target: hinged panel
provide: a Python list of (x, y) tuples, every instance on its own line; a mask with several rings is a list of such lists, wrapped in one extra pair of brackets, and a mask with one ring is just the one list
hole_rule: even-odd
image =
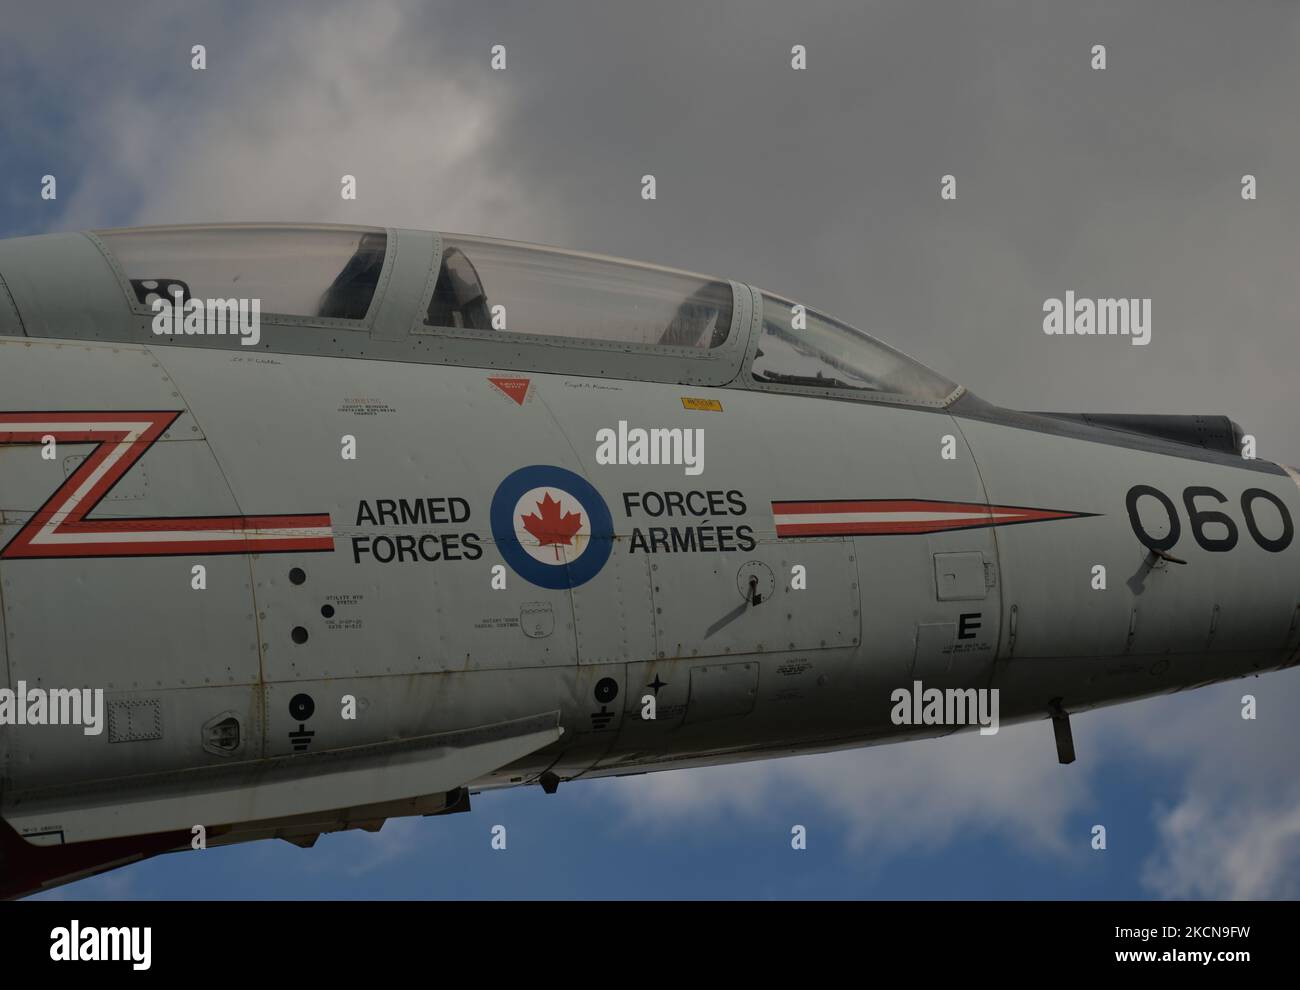
[(977, 551), (942, 553), (934, 554), (936, 593), (938, 600), (945, 601), (982, 599), (986, 597), (986, 574), (983, 554)]
[(690, 657), (854, 646), (859, 642), (860, 626), (857, 572), (853, 544), (840, 540), (785, 540), (759, 543), (750, 551), (672, 555), (658, 554), (651, 565), (659, 657)]
[(690, 675), (690, 691), (685, 722), (692, 723), (747, 714), (752, 710), (757, 696), (759, 664), (756, 660), (751, 662), (703, 665), (693, 668)]

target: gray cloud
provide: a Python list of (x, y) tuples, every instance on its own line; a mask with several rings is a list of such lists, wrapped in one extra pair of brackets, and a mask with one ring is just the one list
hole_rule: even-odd
[[(17, 86), (0, 99), (15, 139), (53, 145), (75, 138), (81, 168), (62, 225), (262, 217), (406, 223), (560, 243), (743, 278), (804, 299), (874, 331), (996, 401), (1029, 408), (1228, 412), (1260, 436), (1262, 455), (1300, 462), (1289, 391), (1300, 305), (1295, 286), (1300, 200), (1289, 194), (1300, 160), (1295, 51), (1300, 12), (1291, 7), (1154, 4), (1097, 9), (1061, 4), (802, 5), (671, 2), (637, 10), (594, 3), (460, 5), (386, 1), (371, 3), (234, 4), (183, 15), (158, 2), (107, 11), (94, 3), (20, 9), (6, 53)], [(1041, 301), (1066, 290), (1154, 298), (1154, 344), (1043, 336)], [(1246, 171), (1259, 176), (1261, 200), (1241, 202), (1238, 181)], [(188, 70), (190, 40), (209, 46), (207, 73)], [(508, 46), (509, 70), (490, 73), (487, 53), (494, 43)], [(1099, 73), (1087, 67), (1091, 44), (1106, 43), (1110, 67)], [(660, 182), (657, 203), (639, 199), (639, 177), (651, 172)], [(358, 175), (359, 202), (338, 199), (339, 176)], [(790, 71), (791, 44), (808, 45), (809, 70)], [(957, 176), (958, 201), (940, 202), (939, 178)], [(49, 128), (70, 116), (71, 136)]]

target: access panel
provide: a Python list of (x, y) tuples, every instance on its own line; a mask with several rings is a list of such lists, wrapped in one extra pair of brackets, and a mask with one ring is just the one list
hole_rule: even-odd
[(854, 546), (841, 539), (791, 540), (759, 542), (753, 550), (712, 554), (660, 555), (650, 564), (659, 657), (709, 656), (857, 646), (860, 636), (859, 595)]

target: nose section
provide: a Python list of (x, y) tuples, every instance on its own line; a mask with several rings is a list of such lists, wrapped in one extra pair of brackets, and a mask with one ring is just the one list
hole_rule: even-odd
[(1034, 414), (1083, 423), (1125, 433), (1144, 435), (1180, 444), (1239, 456), (1243, 454), (1245, 434), (1241, 426), (1226, 415), (1185, 415), (1106, 413), (1068, 413), (1044, 411)]

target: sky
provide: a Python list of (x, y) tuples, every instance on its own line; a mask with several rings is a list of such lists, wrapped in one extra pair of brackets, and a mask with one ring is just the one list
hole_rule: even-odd
[[(1300, 7), (1268, 3), (785, 3), (658, 0), (654, 3), (210, 2), (22, 3), (0, 0), (0, 236), (153, 223), (254, 220), (345, 222), (438, 229), (548, 243), (736, 278), (806, 302), (864, 328), (995, 403), (1019, 409), (1228, 414), (1259, 439), (1259, 456), (1300, 465), (1294, 422), (1300, 214)], [(1058, 767), (1047, 722), (974, 735), (773, 761), (481, 795), (470, 815), (390, 821), (380, 833), (325, 836), (309, 851), (279, 841), (161, 857), (43, 895), (58, 898), (1295, 898), (1300, 890), (1300, 779), (1292, 762), (1300, 737), (1300, 668), (1075, 717), (1076, 764)], [(1151, 344), (1043, 335), (1042, 301), (1065, 293), (1152, 298)], [(357, 176), (357, 200), (340, 199), (341, 175)], [(1258, 719), (1240, 718), (1241, 696), (1258, 696)], [(807, 826), (808, 849), (791, 850), (792, 825)], [(791, 70), (793, 45), (807, 46), (807, 70)], [(657, 200), (641, 199), (642, 175), (656, 175)], [(57, 176), (57, 200), (40, 198), (44, 174)], [(506, 46), (506, 71), (491, 71), (492, 46)], [(507, 850), (489, 847), (495, 824), (507, 826)], [(1108, 849), (1091, 848), (1093, 825), (1107, 826)], [(1242, 200), (1244, 174), (1256, 176), (1258, 199)], [(205, 45), (207, 69), (190, 68), (194, 44)], [(940, 198), (942, 176), (956, 178), (956, 200)], [(1090, 67), (1097, 44), (1106, 46), (1105, 70)]]

